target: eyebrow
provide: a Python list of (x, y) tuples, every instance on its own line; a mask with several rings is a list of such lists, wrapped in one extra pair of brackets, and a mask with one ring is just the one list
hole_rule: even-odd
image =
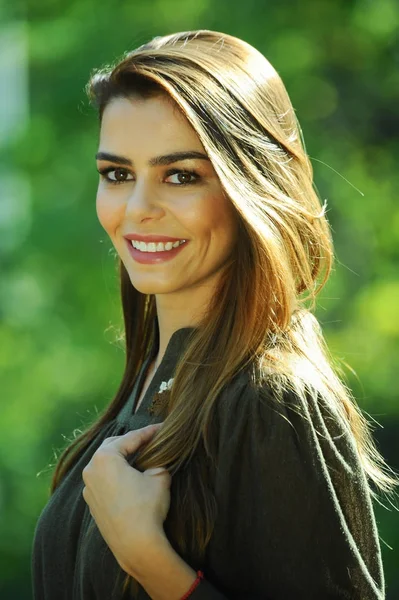
[[(155, 157), (149, 160), (148, 163), (151, 166), (162, 166), (169, 165), (176, 162), (192, 159), (210, 160), (206, 154), (198, 151), (182, 151), (178, 152), (175, 152), (168, 154)], [(105, 160), (124, 165), (133, 166), (133, 162), (129, 159), (125, 157), (106, 152), (98, 152), (96, 155), (96, 160)]]

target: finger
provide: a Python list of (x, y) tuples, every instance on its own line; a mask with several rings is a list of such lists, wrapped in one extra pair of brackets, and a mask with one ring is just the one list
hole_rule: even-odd
[(119, 438), (111, 442), (113, 448), (123, 456), (125, 457), (139, 449), (144, 444), (149, 442), (162, 425), (162, 423), (157, 424), (153, 424), (137, 430), (130, 431), (123, 435), (118, 437)]
[(166, 468), (162, 467), (155, 467), (153, 468), (147, 469), (144, 473), (152, 476), (166, 473), (169, 474), (169, 472)]
[(115, 440), (120, 438), (122, 436), (111, 436), (106, 438), (105, 438), (103, 442), (102, 441), (102, 445), (105, 445), (109, 443), (114, 441)]
[(102, 446), (108, 445), (112, 443), (113, 446), (115, 446), (115, 441), (123, 439), (126, 435), (131, 435), (140, 432), (146, 432), (146, 430), (150, 430), (154, 428), (157, 430), (161, 427), (163, 423), (155, 423), (157, 424), (152, 424), (136, 430), (132, 430), (122, 435), (112, 436), (105, 438), (103, 442), (102, 441)]
[(153, 468), (147, 469), (144, 473), (143, 472), (144, 476), (156, 477), (161, 478), (166, 486), (170, 487), (172, 479), (172, 477), (167, 469), (163, 467), (155, 467)]

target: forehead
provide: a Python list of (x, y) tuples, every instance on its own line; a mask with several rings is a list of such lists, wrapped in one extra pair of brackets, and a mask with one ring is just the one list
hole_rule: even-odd
[(204, 150), (196, 132), (173, 100), (166, 96), (161, 95), (145, 99), (137, 97), (127, 98), (115, 98), (107, 105), (103, 113), (100, 134), (100, 150), (124, 152), (126, 153), (139, 151), (143, 154), (152, 153), (155, 145), (157, 152), (181, 150), (188, 146), (192, 149)]

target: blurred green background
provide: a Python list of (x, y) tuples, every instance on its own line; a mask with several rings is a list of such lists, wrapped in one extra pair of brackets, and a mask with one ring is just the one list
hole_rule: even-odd
[[(377, 445), (392, 468), (399, 468), (398, 342), (399, 334), (399, 285), (398, 276), (399, 232), (398, 175), (399, 5), (397, 0), (316, 0), (267, 2), (259, 0), (141, 0), (99, 3), (93, 0), (33, 0), (29, 3), (0, 3), (0, 260), (1, 267), (0, 322), (1, 415), (0, 420), (0, 593), (2, 600), (31, 599), (30, 554), (35, 523), (48, 497), (48, 488), (54, 456), (74, 430), (87, 424), (113, 397), (121, 378), (124, 361), (123, 346), (118, 340), (121, 324), (115, 256), (94, 212), (97, 180), (94, 157), (99, 136), (96, 116), (85, 97), (84, 86), (92, 69), (110, 62), (155, 35), (200, 28), (219, 30), (243, 38), (264, 53), (284, 80), (303, 130), (307, 149), (314, 167), (315, 183), (322, 199), (328, 199), (328, 216), (333, 230), (337, 259), (335, 270), (320, 298), (317, 312), (333, 355), (346, 361), (356, 373), (348, 372), (348, 381), (359, 403), (374, 425)], [(385, 508), (375, 503), (389, 600), (399, 598), (399, 520), (397, 510), (383, 497)]]

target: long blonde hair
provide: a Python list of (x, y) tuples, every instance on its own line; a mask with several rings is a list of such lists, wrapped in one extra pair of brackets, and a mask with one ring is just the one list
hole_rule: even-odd
[[(398, 481), (375, 446), (369, 424), (342, 380), (325, 344), (319, 323), (312, 313), (316, 296), (327, 281), (333, 263), (333, 247), (326, 211), (313, 186), (313, 170), (305, 149), (301, 130), (284, 84), (276, 71), (264, 56), (246, 42), (232, 36), (207, 30), (197, 30), (157, 38), (124, 55), (117, 65), (94, 71), (87, 86), (89, 96), (98, 110), (100, 121), (105, 107), (114, 98), (164, 94), (173, 99), (197, 133), (211, 161), (225, 192), (237, 211), (240, 232), (239, 240), (206, 315), (192, 336), (177, 366), (162, 429), (138, 457), (136, 466), (142, 470), (155, 466), (165, 466), (173, 476), (171, 505), (165, 526), (172, 543), (180, 553), (189, 553), (194, 562), (201, 560), (211, 537), (216, 511), (209, 470), (215, 459), (214, 411), (219, 394), (237, 373), (250, 366), (256, 386), (273, 379), (281, 388), (293, 390), (306, 402), (306, 394), (319, 394), (352, 435), (366, 476), (383, 492), (392, 492)], [(83, 451), (104, 425), (115, 417), (128, 398), (137, 374), (150, 347), (156, 310), (154, 297), (141, 294), (132, 285), (123, 264), (119, 262), (126, 345), (126, 364), (122, 381), (114, 399), (99, 418), (65, 449), (59, 460), (52, 482), (52, 492)]]

